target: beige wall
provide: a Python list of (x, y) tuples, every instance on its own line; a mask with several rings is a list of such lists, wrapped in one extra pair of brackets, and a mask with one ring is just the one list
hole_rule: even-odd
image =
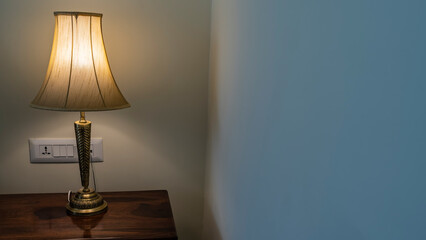
[(27, 139), (31, 137), (73, 137), (73, 122), (79, 118), (78, 113), (44, 111), (30, 108), (29, 104), (41, 86), (47, 67), (53, 37), (54, 23), (53, 11), (59, 10), (100, 12), (104, 14), (103, 24), (105, 40), (112, 70), (120, 88), (132, 107), (128, 109), (108, 112), (87, 113), (87, 118), (93, 122), (92, 136), (104, 138), (104, 163), (95, 164), (95, 172), (99, 191), (165, 189), (169, 191), (178, 232), (181, 239), (200, 239), (201, 230), (207, 107), (207, 84), (210, 24), (210, 0), (92, 1), (10, 1), (0, 2), (0, 161), (0, 193), (65, 192), (79, 188), (78, 164), (30, 164)]

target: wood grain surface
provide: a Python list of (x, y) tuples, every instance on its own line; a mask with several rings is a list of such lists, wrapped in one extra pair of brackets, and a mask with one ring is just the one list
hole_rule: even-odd
[(65, 208), (67, 201), (67, 194), (63, 193), (45, 194), (22, 194), (0, 195), (0, 239), (82, 239), (86, 238), (93, 239), (135, 239), (154, 240), (165, 239), (169, 240), (177, 238), (172, 212), (167, 191), (159, 190), (155, 191), (119, 192), (106, 192), (101, 194), (108, 203), (108, 211), (103, 214), (88, 217), (74, 216), (67, 215)]

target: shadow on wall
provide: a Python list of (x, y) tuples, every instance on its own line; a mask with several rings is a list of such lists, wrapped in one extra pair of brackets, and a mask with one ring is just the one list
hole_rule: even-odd
[[(223, 239), (218, 227), (217, 222), (213, 214), (210, 204), (206, 203), (204, 210), (204, 225), (203, 236), (203, 240), (223, 240)], [(208, 228), (204, 227), (206, 226), (210, 226)]]

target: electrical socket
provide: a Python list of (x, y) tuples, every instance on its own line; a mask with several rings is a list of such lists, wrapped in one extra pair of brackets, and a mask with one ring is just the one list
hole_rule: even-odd
[[(73, 138), (29, 138), (30, 156), (30, 163), (78, 163), (78, 157), (76, 144), (76, 140)], [(91, 138), (91, 154), (93, 162), (103, 162), (103, 138)]]

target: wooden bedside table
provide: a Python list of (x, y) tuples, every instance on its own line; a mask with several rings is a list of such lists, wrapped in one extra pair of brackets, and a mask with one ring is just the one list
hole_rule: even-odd
[(20, 194), (0, 195), (0, 239), (80, 239), (84, 238), (99, 239), (129, 239), (158, 240), (172, 240), (177, 239), (177, 235), (167, 190), (158, 190), (156, 191), (114, 192), (105, 192), (101, 194), (108, 203), (108, 211), (103, 214), (86, 217), (67, 215), (65, 208), (67, 201), (67, 194)]

